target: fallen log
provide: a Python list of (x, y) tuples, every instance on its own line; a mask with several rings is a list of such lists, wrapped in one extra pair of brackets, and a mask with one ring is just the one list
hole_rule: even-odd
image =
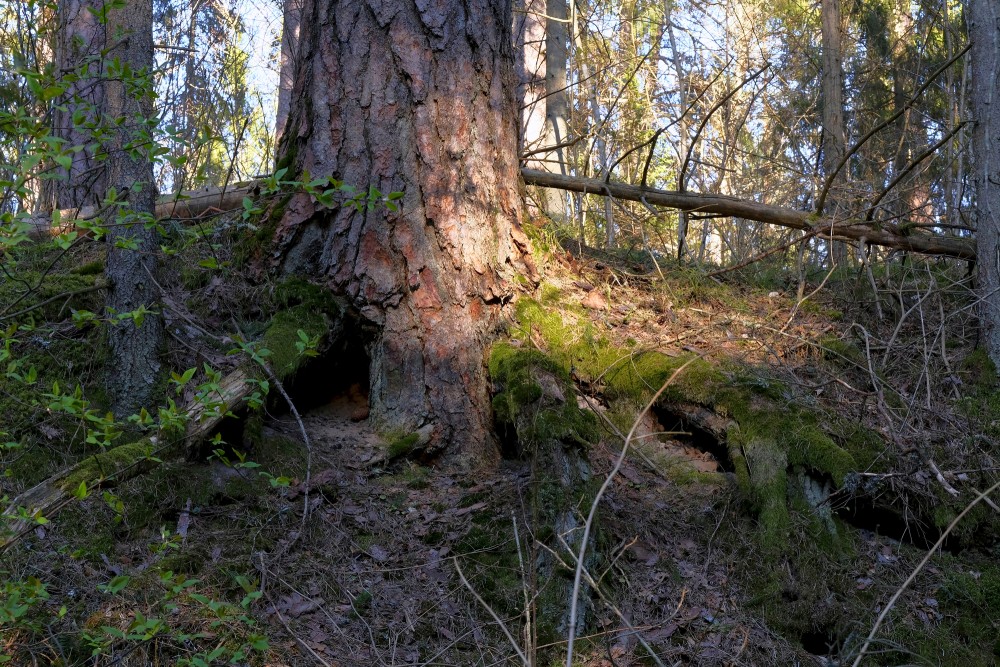
[[(251, 196), (255, 189), (259, 187), (259, 181), (237, 183), (225, 188), (211, 187), (168, 194), (159, 198), (154, 212), (158, 219), (194, 219), (202, 216), (208, 212), (223, 212), (241, 208), (244, 197)], [(82, 209), (61, 209), (55, 216), (51, 214), (30, 216), (28, 220), (30, 226), (29, 237), (40, 240), (75, 230), (79, 221), (96, 219), (104, 211), (97, 207), (86, 207)], [(52, 223), (55, 217), (60, 221), (56, 224)]]
[[(803, 231), (821, 238), (860, 241), (895, 249), (972, 261), (976, 260), (975, 239), (935, 235), (890, 223), (874, 223), (850, 219), (841, 221), (803, 211), (720, 195), (671, 191), (521, 168), (521, 174), (525, 184), (598, 195), (609, 195), (615, 198), (685, 211), (746, 219)], [(241, 208), (244, 197), (252, 196), (260, 181), (235, 184), (228, 189), (210, 188), (162, 196), (156, 208), (157, 218), (195, 219), (210, 210), (225, 211)], [(98, 212), (92, 209), (60, 211), (60, 224), (53, 225), (51, 216), (37, 216), (30, 218), (33, 238), (44, 238), (72, 230), (76, 220), (94, 218)]]
[(719, 195), (669, 191), (594, 179), (562, 175), (524, 168), (520, 171), (526, 184), (584, 193), (602, 195), (685, 211), (741, 218), (801, 230), (822, 238), (861, 241), (896, 249), (973, 261), (977, 258), (973, 239), (939, 236), (915, 231), (908, 232), (896, 225), (881, 223), (880, 227), (856, 220), (836, 221), (828, 217), (818, 217), (808, 212)]
[[(175, 441), (165, 442), (151, 436), (95, 454), (59, 472), (14, 498), (0, 518), (0, 552), (4, 551), (39, 524), (38, 517), (48, 518), (85, 491), (117, 485), (151, 470), (161, 462), (158, 457), (169, 452), (185, 452), (207, 439), (218, 430), (223, 420), (245, 408), (249, 397), (260, 389), (260, 381), (272, 376), (256, 361), (248, 360), (221, 379), (208, 397), (202, 400), (192, 399), (183, 410), (186, 419), (184, 433)], [(303, 298), (301, 303), (275, 314), (259, 347), (270, 350), (267, 358), (272, 374), (282, 380), (289, 378), (308, 360), (295, 349), (296, 333), (300, 328), (310, 337), (321, 337), (324, 348), (343, 338), (343, 318), (339, 308), (331, 301)]]
[(218, 396), (213, 398), (213, 409), (203, 403), (195, 402), (185, 409), (187, 427), (180, 442), (163, 443), (155, 436), (148, 437), (95, 454), (60, 472), (22, 493), (13, 500), (3, 515), (6, 525), (0, 528), (0, 551), (4, 550), (36, 526), (38, 517), (50, 517), (73, 499), (79, 490), (89, 491), (122, 483), (153, 469), (160, 462), (156, 457), (165, 450), (188, 446), (203, 441), (216, 431), (226, 415), (244, 408), (247, 397), (258, 388), (259, 368), (245, 364), (223, 378), (219, 385)]

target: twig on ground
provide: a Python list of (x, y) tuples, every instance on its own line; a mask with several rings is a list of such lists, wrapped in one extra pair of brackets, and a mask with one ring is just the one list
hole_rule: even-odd
[(460, 566), (457, 556), (452, 558), (457, 572), (461, 581), (477, 600), (488, 612), (505, 635), (524, 665), (528, 667), (529, 663), (526, 656), (503, 621), (499, 617), (489, 604), (482, 598), (466, 578)]
[(673, 372), (651, 398), (637, 416), (625, 440), (620, 454), (613, 468), (600, 487), (591, 505), (580, 544), (579, 552), (576, 556), (576, 567), (571, 602), (568, 633), (566, 667), (573, 667), (573, 652), (578, 610), (578, 599), (583, 576), (583, 566), (586, 551), (598, 507), (602, 498), (623, 465), (636, 431), (645, 414), (650, 410), (662, 394), (685, 369), (694, 362), (706, 356), (707, 352), (691, 358)]

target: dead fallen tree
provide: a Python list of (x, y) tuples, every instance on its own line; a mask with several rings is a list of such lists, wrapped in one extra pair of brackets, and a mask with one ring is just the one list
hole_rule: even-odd
[(248, 396), (258, 388), (259, 369), (248, 363), (224, 377), (209, 409), (205, 403), (195, 402), (184, 410), (187, 426), (180, 442), (163, 443), (155, 436), (148, 437), (95, 454), (45, 480), (14, 498), (4, 514), (5, 525), (0, 527), (0, 551), (4, 550), (36, 526), (38, 517), (51, 517), (76, 497), (99, 488), (121, 484), (154, 468), (165, 450), (182, 449), (205, 440), (216, 431), (227, 414), (238, 411), (243, 407)]
[[(919, 230), (908, 230), (900, 225), (852, 220), (839, 221), (807, 212), (727, 196), (662, 190), (621, 183), (550, 173), (523, 167), (521, 174), (525, 184), (577, 192), (601, 195), (689, 212), (741, 218), (800, 230), (818, 237), (869, 243), (895, 249), (972, 261), (977, 258), (974, 239), (929, 234)], [(210, 188), (162, 196), (156, 208), (157, 218), (194, 219), (211, 212), (221, 212), (241, 208), (244, 197), (254, 198), (261, 182), (238, 183), (228, 189)], [(30, 219), (35, 239), (53, 236), (73, 229), (77, 220), (94, 218), (100, 211), (68, 209), (60, 212), (60, 224), (54, 226), (50, 216), (37, 216)]]
[(822, 238), (861, 241), (896, 249), (973, 261), (977, 258), (973, 239), (940, 236), (914, 231), (909, 232), (897, 226), (883, 223), (879, 226), (854, 220), (836, 221), (827, 217), (818, 217), (810, 213), (726, 196), (662, 190), (600, 180), (556, 174), (530, 169), (522, 169), (521, 173), (526, 184), (592, 194), (602, 195), (690, 212), (742, 218), (804, 231)]
[[(160, 196), (154, 213), (158, 219), (195, 219), (214, 212), (224, 212), (242, 207), (244, 197), (251, 196), (259, 189), (259, 182), (236, 183), (226, 188), (205, 188)], [(82, 209), (62, 209), (55, 215), (36, 215), (27, 219), (31, 227), (29, 235), (37, 240), (52, 237), (74, 230), (80, 221), (96, 219), (107, 211), (97, 207), (86, 207)], [(53, 222), (54, 218), (58, 219), (58, 224)]]

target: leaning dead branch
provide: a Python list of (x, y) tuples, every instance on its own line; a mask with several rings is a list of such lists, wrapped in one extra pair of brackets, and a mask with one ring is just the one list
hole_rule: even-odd
[[(200, 217), (208, 212), (228, 211), (242, 207), (243, 197), (251, 195), (255, 188), (260, 186), (255, 182), (235, 184), (227, 188), (205, 188), (166, 195), (159, 198), (154, 212), (158, 219), (192, 219)], [(107, 211), (94, 207), (86, 207), (81, 209), (63, 209), (54, 214), (32, 216), (28, 220), (31, 226), (30, 237), (37, 239), (43, 239), (74, 230), (80, 221), (93, 220)], [(53, 220), (59, 220), (54, 225)]]
[(520, 171), (526, 184), (579, 192), (612, 196), (616, 198), (686, 211), (736, 217), (796, 229), (839, 240), (855, 240), (897, 249), (966, 260), (976, 260), (975, 245), (973, 239), (939, 236), (913, 231), (909, 233), (895, 225), (883, 223), (878, 227), (854, 220), (839, 221), (807, 212), (720, 195), (668, 191), (600, 180), (549, 173), (525, 168)]

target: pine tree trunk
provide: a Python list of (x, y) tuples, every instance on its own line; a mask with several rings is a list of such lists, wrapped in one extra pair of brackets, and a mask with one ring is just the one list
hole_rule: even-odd
[(151, 312), (140, 318), (129, 318), (108, 327), (108, 337), (112, 360), (108, 386), (115, 416), (123, 419), (148, 404), (159, 369), (158, 357), (163, 335), (162, 320), (155, 312), (159, 295), (153, 277), (158, 249), (155, 230), (143, 224), (152, 218), (156, 200), (152, 161), (149, 157), (148, 121), (153, 117), (152, 71), (153, 67), (152, 0), (136, 0), (123, 7), (109, 9), (107, 31), (112, 46), (107, 55), (108, 62), (116, 60), (121, 63), (122, 72), (111, 72), (104, 84), (108, 116), (117, 123), (108, 150), (107, 173), (108, 185), (126, 205), (120, 210), (108, 232), (109, 250), (105, 274), (108, 279), (107, 308), (112, 316), (145, 308)]
[(379, 207), (361, 212), (348, 207), (326, 211), (304, 194), (291, 199), (275, 232), (275, 258), (285, 273), (301, 274), (343, 296), (359, 315), (361, 330), (369, 331), (371, 421), (385, 432), (428, 434), (427, 455), (447, 454), (451, 463), (469, 469), (498, 461), (484, 361), (485, 346), (500, 322), (501, 305), (513, 296), (509, 279), (526, 265), (526, 242), (522, 233), (517, 154), (517, 123), (510, 4), (485, 0), (457, 0), (381, 2), (377, 0), (317, 0), (305, 3), (289, 122), (282, 142), (280, 163), (290, 165), (290, 174), (333, 177), (356, 187), (404, 193), (398, 213)]
[[(823, 169), (824, 179), (830, 175), (846, 153), (846, 138), (844, 118), (842, 57), (842, 24), (840, 0), (821, 0), (821, 23), (823, 66), (822, 79)], [(839, 219), (846, 215), (842, 205), (843, 194), (841, 190), (847, 171), (842, 168), (831, 191), (829, 216)], [(831, 261), (839, 265), (847, 259), (847, 247), (843, 241), (833, 241), (831, 247)]]
[(1000, 102), (997, 98), (1000, 94), (1000, 9), (994, 0), (971, 0), (969, 6), (969, 36), (972, 43), (972, 102), (975, 124), (972, 138), (975, 158), (974, 173), (976, 187), (977, 227), (978, 286), (981, 297), (980, 314), (983, 330), (983, 341), (992, 360), (1000, 367)]

